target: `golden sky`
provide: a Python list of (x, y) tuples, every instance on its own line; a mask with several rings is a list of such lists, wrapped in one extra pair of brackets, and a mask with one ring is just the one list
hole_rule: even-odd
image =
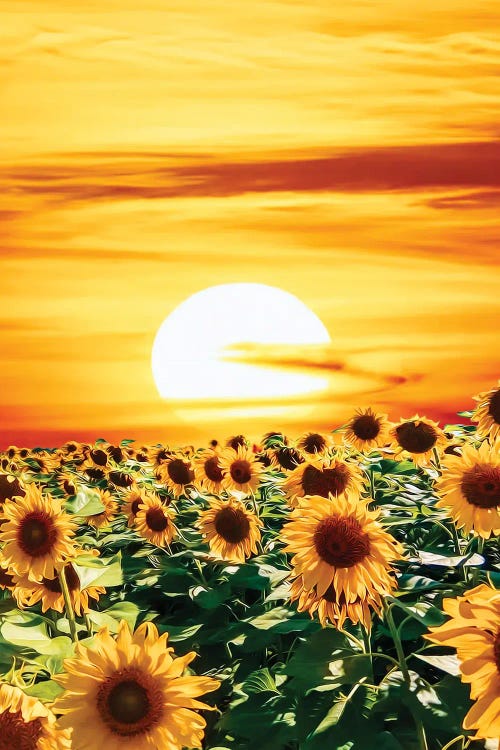
[[(292, 435), (309, 428), (329, 429), (347, 420), (355, 407), (370, 404), (384, 409), (394, 419), (420, 412), (445, 422), (472, 405), (471, 396), (494, 385), (500, 373), (499, 324), (500, 158), (499, 121), (500, 6), (496, 0), (423, 0), (416, 5), (398, 0), (228, 2), (155, 0), (18, 0), (4, 3), (0, 31), (0, 160), (0, 448), (8, 444), (55, 444), (71, 437), (201, 442), (237, 431), (258, 433), (284, 423)], [(310, 399), (271, 404), (194, 404), (183, 413), (158, 397), (149, 362), (155, 333), (166, 316), (190, 295), (212, 285), (245, 281), (271, 285), (295, 294), (325, 323), (332, 341), (319, 360), (296, 355), (271, 358), (273, 367), (328, 374), (329, 390)]]

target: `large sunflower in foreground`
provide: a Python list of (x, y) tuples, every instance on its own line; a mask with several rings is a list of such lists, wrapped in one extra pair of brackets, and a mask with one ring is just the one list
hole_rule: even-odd
[(91, 647), (76, 644), (76, 658), (64, 660), (66, 674), (53, 676), (66, 692), (55, 700), (54, 712), (64, 715), (58, 720), (61, 726), (73, 729), (73, 750), (122, 750), (152, 750), (157, 747), (166, 750), (180, 750), (185, 747), (201, 748), (206, 722), (195, 710), (212, 708), (194, 698), (218, 688), (220, 683), (212, 678), (183, 675), (187, 666), (196, 656), (194, 651), (176, 659), (167, 645), (168, 633), (159, 636), (156, 626), (150, 622), (144, 623), (132, 634), (126, 622), (122, 621), (115, 641), (106, 628), (102, 628), (96, 636)]
[(416, 415), (409, 419), (403, 419), (392, 427), (390, 434), (392, 445), (398, 458), (411, 458), (416, 466), (427, 466), (433, 454), (434, 449), (439, 451), (445, 448), (447, 444), (447, 439), (444, 433), (439, 427), (438, 423), (426, 418)]
[[(43, 613), (50, 609), (62, 613), (64, 610), (65, 604), (59, 577), (50, 578), (43, 578), (39, 581), (30, 581), (27, 575), (14, 577), (14, 583), (12, 594), (20, 608), (30, 607), (39, 602), (41, 603)], [(82, 590), (79, 577), (71, 561), (63, 567), (73, 609), (79, 617), (89, 610), (89, 598), (97, 601), (101, 594), (106, 594), (106, 589), (101, 586), (90, 586)], [(74, 560), (78, 564), (78, 557)]]
[(232, 497), (227, 500), (221, 500), (215, 499), (211, 501), (209, 509), (201, 513), (197, 525), (215, 555), (223, 559), (243, 563), (252, 553), (257, 554), (257, 543), (261, 537), (259, 528), (262, 527), (262, 521), (253, 513), (248, 510), (242, 502)]
[(447, 455), (442, 462), (442, 475), (437, 481), (435, 487), (440, 498), (436, 505), (446, 509), (459, 528), (463, 527), (467, 533), (472, 531), (484, 538), (500, 534), (500, 440), (491, 447), (486, 441), (478, 449), (464, 445), (461, 456)]
[(391, 425), (386, 414), (377, 413), (369, 407), (366, 409), (358, 409), (348, 423), (344, 435), (345, 442), (357, 449), (361, 453), (370, 451), (378, 447), (386, 445), (389, 439)]
[(180, 454), (176, 454), (161, 464), (158, 469), (157, 472), (161, 480), (170, 491), (177, 497), (185, 493), (186, 487), (192, 484), (195, 478), (194, 468), (190, 459)]
[(257, 459), (252, 450), (244, 446), (240, 446), (236, 449), (232, 448), (228, 448), (223, 451), (219, 458), (219, 464), (224, 473), (224, 477), (222, 483), (226, 490), (237, 490), (248, 494), (255, 493), (259, 485), (260, 477), (264, 467)]
[(194, 459), (195, 469), (196, 483), (199, 488), (211, 494), (219, 494), (223, 488), (224, 471), (221, 467), (219, 461), (220, 453), (212, 449), (205, 449)]
[(3, 682), (0, 686), (0, 748), (8, 750), (71, 750), (72, 745), (69, 731), (59, 729), (56, 725), (56, 718), (52, 712), (37, 699), (27, 695), (19, 688)]
[(336, 457), (331, 459), (320, 459), (303, 463), (290, 473), (287, 478), (283, 481), (282, 486), (291, 504), (296, 505), (297, 498), (308, 496), (320, 496), (326, 498), (330, 495), (336, 497), (342, 495), (359, 496), (363, 488), (365, 479), (363, 473), (355, 464), (346, 462)]
[(478, 423), (476, 430), (478, 435), (482, 437), (488, 436), (493, 440), (500, 436), (500, 379), (497, 385), (488, 391), (479, 394), (473, 397), (478, 403), (471, 417), (471, 421)]
[(174, 512), (162, 503), (160, 499), (147, 494), (140, 505), (137, 513), (135, 517), (135, 527), (138, 534), (155, 545), (161, 547), (168, 545), (177, 534), (177, 528), (173, 522)]
[(426, 637), (434, 643), (455, 648), (458, 656), (462, 681), (471, 684), (471, 698), (476, 701), (465, 717), (463, 727), (467, 730), (476, 730), (475, 739), (500, 738), (500, 591), (483, 584), (455, 599), (444, 599), (442, 608), (452, 618), (441, 626), (430, 628), (430, 633)]
[(322, 597), (332, 585), (336, 597), (340, 602), (342, 595), (347, 603), (373, 596), (377, 593), (389, 593), (394, 586), (394, 581), (391, 575), (391, 563), (401, 557), (402, 547), (378, 522), (379, 510), (369, 511), (365, 501), (343, 495), (336, 498), (309, 497), (298, 500), (298, 507), (292, 511), (290, 521), (283, 526), (281, 537), (287, 545), (284, 550), (292, 554), (293, 576), (301, 576), (305, 590), (316, 589), (316, 594)]
[[(356, 595), (353, 600), (348, 601), (343, 591), (337, 592), (332, 583), (320, 597), (314, 589), (308, 591), (304, 586), (303, 580), (300, 575), (292, 583), (290, 591), (290, 601), (298, 601), (297, 608), (299, 612), (308, 612), (312, 619), (316, 612), (323, 627), (330, 621), (335, 627), (342, 628), (347, 617), (354, 624), (361, 622), (368, 631), (371, 627), (371, 608), (379, 613), (382, 607), (382, 595), (378, 590), (366, 591), (361, 595)], [(391, 578), (391, 586), (396, 587), (396, 581)], [(383, 593), (389, 593), (388, 589)]]
[(56, 575), (57, 569), (66, 559), (74, 556), (74, 547), (72, 539), (77, 526), (62, 509), (61, 501), (55, 498), (45, 498), (35, 485), (31, 484), (26, 487), (26, 496), (16, 498), (16, 502), (10, 502), (4, 506), (4, 522), (0, 527), (0, 542), (5, 543), (2, 552), (2, 564), (10, 567), (14, 573), (20, 576), (27, 574), (30, 580), (39, 580), (44, 577), (52, 578)]

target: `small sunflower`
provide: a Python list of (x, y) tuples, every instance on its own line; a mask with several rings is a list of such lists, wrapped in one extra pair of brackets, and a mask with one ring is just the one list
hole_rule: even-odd
[(332, 436), (314, 432), (306, 432), (297, 440), (297, 448), (309, 458), (311, 457), (315, 458), (324, 455), (333, 446), (333, 441)]
[(336, 497), (342, 495), (359, 496), (363, 488), (365, 479), (361, 470), (352, 463), (348, 463), (338, 458), (326, 459), (319, 459), (307, 462), (299, 466), (288, 475), (287, 479), (283, 481), (282, 486), (289, 499), (290, 505), (296, 505), (297, 498), (308, 496), (320, 496), (326, 498), (330, 495)]
[(368, 631), (371, 626), (371, 609), (379, 613), (382, 607), (382, 596), (378, 591), (366, 592), (361, 595), (356, 595), (350, 602), (343, 591), (337, 592), (332, 583), (320, 597), (314, 589), (308, 591), (304, 586), (302, 575), (293, 581), (290, 591), (290, 601), (298, 601), (297, 608), (299, 612), (308, 612), (312, 619), (316, 613), (323, 628), (327, 625), (327, 621), (338, 628), (342, 628), (346, 619), (350, 619), (353, 624), (362, 623)]
[(299, 499), (297, 508), (291, 512), (291, 521), (283, 526), (281, 536), (287, 545), (284, 550), (292, 554), (293, 577), (302, 576), (304, 588), (308, 590), (315, 588), (317, 596), (323, 596), (333, 584), (336, 598), (340, 603), (342, 595), (348, 603), (390, 592), (395, 584), (391, 574), (391, 563), (401, 557), (402, 546), (383, 529), (378, 521), (380, 510), (369, 511), (365, 501), (344, 496), (328, 499), (318, 496)]
[(102, 747), (111, 750), (151, 750), (156, 747), (165, 750), (181, 750), (186, 747), (201, 748), (206, 722), (195, 710), (212, 708), (194, 698), (218, 688), (220, 683), (212, 678), (188, 675), (183, 676), (184, 671), (196, 656), (194, 651), (176, 659), (167, 643), (168, 633), (159, 636), (156, 626), (152, 622), (143, 623), (133, 634), (126, 623), (122, 620), (116, 640), (111, 637), (107, 628), (102, 628), (95, 637), (92, 646), (76, 645), (76, 658), (64, 660), (65, 673), (53, 677), (66, 691), (54, 701), (54, 710), (63, 716), (58, 720), (60, 725), (73, 730), (73, 749), (80, 750)]
[(27, 574), (30, 579), (36, 581), (44, 577), (51, 578), (56, 574), (57, 568), (68, 558), (74, 555), (73, 537), (77, 526), (62, 509), (61, 501), (55, 498), (46, 499), (35, 485), (27, 485), (25, 496), (4, 506), (4, 517), (6, 521), (0, 527), (0, 542), (5, 542), (2, 552), (3, 564), (11, 567), (14, 573), (20, 576)]
[(98, 490), (99, 498), (101, 502), (104, 506), (104, 510), (100, 513), (86, 517), (86, 523), (96, 528), (101, 528), (108, 525), (118, 513), (118, 506), (117, 502), (108, 490)]
[(440, 450), (447, 446), (447, 440), (445, 434), (439, 427), (438, 423), (416, 414), (412, 419), (402, 420), (393, 426), (389, 434), (398, 457), (408, 457), (412, 459), (416, 466), (427, 466), (433, 454), (433, 449)]
[(138, 534), (158, 547), (164, 547), (169, 544), (177, 534), (177, 529), (173, 522), (174, 512), (165, 506), (160, 499), (152, 496), (145, 496), (140, 505), (137, 513), (135, 517), (135, 527)]
[(155, 468), (157, 468), (174, 456), (174, 453), (166, 446), (158, 446), (149, 450), (149, 458)]
[[(15, 582), (12, 590), (12, 594), (20, 608), (30, 607), (41, 601), (43, 613), (50, 609), (62, 613), (65, 605), (60, 582), (58, 575), (51, 579), (43, 578), (36, 582), (30, 581), (28, 576), (15, 576)], [(90, 586), (82, 590), (79, 577), (71, 562), (64, 566), (65, 576), (73, 608), (78, 616), (89, 611), (89, 598), (97, 601), (101, 595), (106, 593), (106, 588), (99, 586)], [(78, 557), (74, 560), (78, 564)]]
[(197, 526), (209, 544), (212, 553), (223, 559), (243, 563), (252, 553), (257, 554), (257, 544), (260, 540), (261, 536), (259, 528), (262, 527), (262, 521), (253, 513), (248, 510), (242, 502), (233, 498), (226, 500), (216, 499), (211, 501), (209, 509), (201, 513)]
[(236, 450), (240, 447), (247, 448), (249, 447), (249, 442), (245, 436), (241, 434), (233, 436), (228, 439), (226, 443), (226, 447)]
[(220, 454), (214, 450), (205, 449), (194, 459), (196, 484), (199, 488), (211, 494), (219, 494), (223, 488), (224, 472), (219, 463)]
[(471, 417), (471, 421), (478, 423), (476, 430), (478, 435), (482, 437), (488, 436), (493, 441), (500, 436), (500, 379), (497, 385), (489, 390), (481, 393), (473, 397), (478, 403)]
[(121, 511), (127, 518), (127, 525), (130, 527), (134, 526), (136, 517), (140, 506), (144, 501), (146, 496), (144, 490), (135, 485), (130, 488), (128, 493), (125, 497), (123, 506), (121, 507)]
[(273, 464), (277, 469), (287, 471), (292, 471), (296, 469), (298, 465), (302, 464), (305, 460), (302, 454), (296, 448), (289, 446), (276, 447), (272, 453), (273, 459)]
[(173, 456), (159, 466), (158, 472), (161, 480), (169, 490), (173, 493), (175, 497), (179, 497), (185, 493), (186, 487), (193, 484), (195, 477), (195, 473), (191, 459), (185, 457), (179, 454)]
[(366, 409), (357, 409), (354, 415), (349, 422), (344, 435), (345, 442), (357, 449), (361, 453), (370, 451), (378, 447), (386, 445), (389, 440), (391, 426), (386, 414), (377, 413), (369, 407)]
[(11, 474), (2, 472), (0, 475), (0, 509), (6, 501), (12, 500), (15, 497), (22, 497), (26, 494), (22, 484), (17, 477)]
[(467, 533), (473, 532), (484, 538), (500, 534), (500, 444), (498, 440), (492, 447), (485, 441), (477, 450), (471, 446), (463, 446), (461, 456), (447, 455), (441, 463), (442, 475), (437, 481), (435, 487), (440, 498), (436, 505), (446, 509), (459, 529), (464, 528)]
[(252, 450), (240, 445), (237, 449), (229, 448), (222, 452), (219, 459), (219, 464), (225, 475), (222, 482), (224, 488), (230, 490), (237, 490), (247, 494), (255, 492), (258, 488), (263, 468), (262, 464), (257, 460), (255, 455)]
[(476, 701), (464, 719), (463, 726), (466, 730), (476, 730), (475, 739), (497, 739), (500, 735), (500, 592), (483, 583), (456, 599), (443, 599), (443, 610), (452, 618), (442, 625), (432, 628), (426, 638), (437, 644), (455, 648), (460, 663), (461, 681), (471, 685), (471, 699)]
[(78, 486), (76, 481), (73, 475), (67, 472), (63, 472), (58, 476), (58, 481), (59, 487), (64, 491), (65, 495), (69, 497), (77, 494), (78, 490)]
[(12, 590), (14, 586), (14, 575), (7, 570), (0, 566), (0, 589), (5, 590), (7, 589)]
[(56, 716), (36, 698), (26, 695), (20, 688), (4, 683), (0, 683), (0, 747), (12, 750), (71, 750), (72, 745), (69, 731), (59, 729), (56, 724)]

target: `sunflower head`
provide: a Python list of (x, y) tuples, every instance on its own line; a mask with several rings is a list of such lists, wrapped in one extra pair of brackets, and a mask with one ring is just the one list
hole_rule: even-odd
[(138, 509), (135, 519), (135, 526), (136, 530), (141, 536), (157, 546), (162, 547), (169, 545), (172, 540), (177, 534), (177, 529), (173, 521), (174, 517), (174, 512), (161, 502), (160, 498), (149, 495), (145, 495)]
[(222, 486), (228, 490), (237, 490), (247, 494), (255, 492), (258, 488), (263, 468), (262, 464), (258, 462), (255, 455), (251, 449), (241, 446), (236, 449), (228, 448), (220, 454), (219, 461), (219, 465), (224, 473), (222, 481)]
[(232, 436), (228, 439), (226, 443), (226, 447), (236, 450), (240, 447), (245, 448), (249, 447), (249, 442), (245, 436), (241, 434)]
[(56, 728), (56, 716), (37, 699), (27, 695), (19, 688), (5, 683), (0, 683), (0, 747), (12, 750), (71, 750), (70, 732)]
[(493, 441), (500, 437), (500, 379), (497, 385), (489, 390), (481, 393), (474, 397), (478, 403), (471, 417), (471, 421), (478, 423), (477, 428), (477, 432), (480, 437), (490, 437)]
[(186, 457), (183, 454), (179, 453), (172, 456), (166, 461), (161, 464), (158, 469), (158, 473), (161, 480), (170, 491), (177, 497), (185, 493), (186, 488), (194, 483), (195, 473), (191, 459)]
[(360, 452), (370, 451), (377, 447), (385, 445), (389, 441), (390, 425), (386, 414), (381, 414), (374, 412), (370, 407), (366, 409), (358, 409), (348, 423), (344, 436), (345, 442), (357, 449)]
[(317, 457), (325, 454), (333, 444), (332, 436), (314, 432), (306, 432), (297, 440), (297, 448), (308, 457), (316, 458)]
[(298, 465), (303, 464), (305, 460), (302, 454), (294, 447), (283, 446), (275, 449), (273, 455), (273, 459), (276, 466), (281, 470), (288, 471), (292, 471), (297, 468)]
[(257, 553), (257, 543), (260, 539), (260, 528), (263, 524), (256, 515), (248, 510), (242, 502), (233, 498), (226, 500), (212, 500), (208, 509), (201, 513), (197, 526), (207, 541), (213, 554), (220, 558), (242, 563), (253, 553)]
[(122, 620), (116, 640), (111, 637), (107, 628), (100, 629), (91, 646), (76, 645), (76, 658), (64, 661), (65, 673), (54, 678), (66, 691), (55, 701), (54, 710), (62, 716), (60, 723), (63, 727), (73, 729), (73, 750), (83, 750), (89, 747), (109, 747), (115, 750), (125, 749), (146, 750), (157, 747), (179, 750), (185, 747), (201, 748), (206, 722), (195, 710), (211, 708), (195, 698), (200, 695), (217, 689), (221, 683), (211, 678), (183, 675), (185, 668), (197, 656), (193, 651), (177, 659), (167, 645), (168, 634), (159, 635), (156, 626), (149, 622), (142, 624), (133, 634), (126, 623)]
[(390, 432), (390, 436), (397, 455), (410, 457), (417, 466), (424, 466), (428, 464), (434, 450), (442, 450), (447, 444), (447, 440), (438, 423), (416, 415), (410, 419), (401, 421), (393, 426)]
[(218, 494), (221, 490), (223, 486), (222, 484), (225, 473), (219, 463), (220, 453), (214, 450), (207, 449), (202, 451), (195, 460), (195, 471), (196, 483), (200, 489), (205, 490), (212, 494)]
[(26, 491), (17, 477), (9, 473), (0, 472), (0, 509), (6, 501), (11, 500), (16, 497), (25, 497)]
[(299, 466), (289, 474), (282, 484), (289, 501), (292, 506), (296, 504), (297, 498), (308, 496), (337, 497), (344, 494), (358, 497), (361, 492), (365, 481), (362, 471), (355, 465), (336, 458), (329, 459), (325, 458), (307, 462)]
[(99, 498), (104, 507), (103, 511), (97, 514), (95, 514), (86, 518), (86, 522), (95, 528), (101, 528), (109, 525), (109, 524), (117, 514), (118, 508), (117, 502), (108, 490), (98, 490)]

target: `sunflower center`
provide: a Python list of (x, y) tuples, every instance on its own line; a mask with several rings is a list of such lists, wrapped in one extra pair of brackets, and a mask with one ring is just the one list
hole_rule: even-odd
[(494, 658), (497, 670), (500, 674), (500, 629), (499, 629), (496, 635), (494, 643)]
[(87, 475), (92, 479), (96, 481), (98, 481), (104, 478), (105, 477), (105, 473), (101, 468), (89, 467), (86, 470)]
[(370, 543), (368, 535), (363, 531), (358, 521), (353, 517), (330, 516), (320, 521), (314, 534), (314, 544), (319, 557), (330, 565), (340, 568), (349, 568), (363, 560), (370, 553)]
[(436, 431), (433, 426), (423, 422), (413, 422), (409, 421), (399, 425), (396, 429), (397, 440), (400, 446), (408, 452), (418, 454), (427, 452), (436, 444), (438, 436)]
[(500, 389), (498, 389), (491, 397), (489, 401), (488, 412), (489, 414), (497, 424), (500, 424)]
[(91, 457), (94, 462), (99, 466), (105, 466), (107, 463), (108, 456), (102, 449), (97, 449), (90, 452)]
[[(72, 592), (80, 589), (80, 581), (76, 572), (71, 564), (65, 566), (64, 571), (68, 588)], [(62, 593), (59, 577), (57, 576), (52, 579), (43, 578), (42, 582), (46, 589), (54, 593)]]
[(146, 523), (149, 528), (153, 531), (159, 532), (165, 530), (168, 524), (168, 520), (163, 512), (161, 508), (154, 507), (148, 509), (146, 513)]
[(102, 719), (112, 733), (124, 737), (129, 737), (143, 734), (149, 730), (159, 721), (163, 713), (163, 706), (162, 693), (152, 677), (135, 668), (127, 668), (117, 672), (100, 685), (97, 695), (97, 709)]
[(233, 544), (238, 544), (248, 537), (250, 529), (250, 523), (244, 511), (238, 508), (228, 507), (223, 508), (217, 513), (214, 524), (217, 532), (226, 542)]
[(170, 478), (175, 484), (183, 485), (190, 484), (194, 478), (194, 474), (188, 465), (181, 459), (172, 459), (167, 466), (167, 471)]
[(37, 510), (26, 515), (19, 524), (18, 535), (17, 534), (18, 543), (24, 553), (32, 557), (39, 557), (47, 554), (52, 548), (56, 540), (57, 534), (52, 518), (45, 511)]
[(244, 435), (238, 435), (233, 437), (228, 441), (227, 445), (235, 450), (237, 450), (238, 447), (242, 447), (246, 446), (246, 439)]
[(304, 462), (304, 458), (300, 454), (298, 451), (293, 448), (282, 447), (276, 451), (276, 456), (281, 467), (287, 470), (293, 471), (300, 464)]
[(477, 464), (463, 474), (461, 485), (462, 492), (469, 504), (486, 509), (493, 508), (500, 505), (500, 467), (494, 466), (487, 464)]
[(123, 459), (123, 453), (120, 447), (118, 446), (112, 446), (108, 448), (109, 455), (113, 458), (113, 459), (116, 463), (120, 463)]
[(377, 418), (371, 415), (365, 414), (357, 417), (353, 420), (351, 428), (358, 439), (366, 441), (375, 439), (380, 434), (380, 424)]
[(314, 453), (322, 451), (326, 447), (326, 442), (323, 436), (319, 434), (314, 433), (306, 436), (303, 442), (303, 449), (308, 453)]
[(130, 508), (131, 512), (133, 516), (136, 516), (139, 510), (139, 507), (142, 502), (142, 498), (138, 496), (132, 500)]
[(339, 464), (333, 468), (320, 470), (313, 466), (309, 466), (304, 470), (302, 478), (302, 485), (305, 495), (318, 495), (327, 498), (329, 493), (337, 496), (344, 492), (349, 483), (350, 475), (348, 467), (343, 464)]
[(0, 715), (0, 750), (35, 750), (38, 746), (38, 741), (42, 733), (42, 725), (39, 718), (27, 722), (23, 719), (21, 711), (13, 713), (5, 710)]
[(218, 458), (215, 456), (209, 458), (205, 461), (204, 466), (205, 473), (208, 479), (215, 482), (220, 482), (223, 478), (223, 472), (218, 463)]
[(244, 484), (250, 481), (252, 477), (252, 471), (251, 464), (247, 461), (243, 459), (237, 459), (231, 464), (230, 469), (230, 474), (232, 478), (236, 483), (240, 484)]

